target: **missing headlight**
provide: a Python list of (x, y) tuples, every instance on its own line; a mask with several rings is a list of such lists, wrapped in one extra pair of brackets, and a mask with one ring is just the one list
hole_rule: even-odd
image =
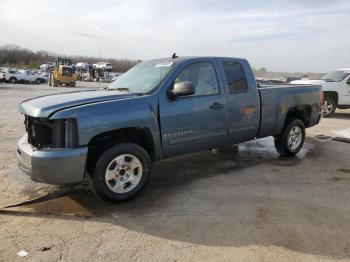
[(78, 144), (77, 129), (76, 120), (74, 119), (66, 119), (65, 122), (65, 148), (72, 148), (77, 146)]
[(76, 120), (74, 119), (63, 119), (61, 120), (55, 120), (53, 121), (54, 131), (54, 136), (53, 134), (54, 140), (54, 148), (70, 148), (77, 147), (78, 145), (78, 140), (77, 127)]

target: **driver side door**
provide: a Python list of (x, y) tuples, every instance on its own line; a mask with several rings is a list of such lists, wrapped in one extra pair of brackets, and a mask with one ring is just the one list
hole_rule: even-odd
[(165, 158), (177, 155), (194, 152), (219, 147), (225, 145), (227, 134), (227, 122), (226, 99), (219, 84), (218, 75), (214, 64), (209, 62), (197, 62), (187, 65), (175, 78), (171, 85), (177, 82), (188, 81), (192, 83), (195, 87), (195, 94), (187, 96), (178, 97), (175, 99), (166, 98), (161, 100), (160, 109), (160, 116), (163, 150), (163, 155)]

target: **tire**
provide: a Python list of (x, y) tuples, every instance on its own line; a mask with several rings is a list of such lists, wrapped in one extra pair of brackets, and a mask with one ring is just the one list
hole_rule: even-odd
[(59, 81), (57, 81), (53, 76), (53, 85), (54, 87), (58, 87), (59, 83)]
[(17, 83), (17, 79), (14, 77), (13, 77), (9, 79), (9, 82), (12, 84), (16, 84)]
[(336, 103), (333, 98), (329, 97), (325, 97), (323, 106), (322, 107), (322, 116), (326, 118), (331, 116), (335, 112), (336, 108)]
[(305, 128), (304, 124), (300, 119), (296, 119), (289, 122), (288, 123), (284, 128), (282, 132), (279, 136), (275, 136), (274, 141), (275, 147), (278, 153), (282, 156), (292, 156), (296, 154), (300, 151), (303, 146), (305, 139)]
[(37, 80), (36, 78), (36, 82), (35, 80), (36, 84), (41, 84), (42, 82), (42, 80), (38, 78)]
[[(142, 192), (150, 178), (151, 174), (151, 162), (148, 154), (141, 146), (131, 143), (123, 143), (111, 147), (104, 152), (102, 154), (97, 161), (92, 174), (91, 182), (94, 193), (104, 200), (115, 203), (124, 202), (132, 199)], [(135, 169), (131, 169), (131, 163), (134, 163)], [(109, 181), (107, 177), (107, 170), (109, 170)], [(120, 163), (118, 165), (116, 161)], [(134, 182), (128, 182), (129, 180)]]
[(71, 82), (70, 85), (71, 87), (75, 87), (76, 85), (76, 83), (75, 82)]

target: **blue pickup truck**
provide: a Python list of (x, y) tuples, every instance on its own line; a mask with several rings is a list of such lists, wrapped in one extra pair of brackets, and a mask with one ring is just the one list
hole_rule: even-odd
[(116, 202), (126, 201), (134, 197), (144, 189), (150, 178), (152, 162), (179, 155), (222, 147), (269, 136), (274, 136), (276, 149), (282, 156), (290, 156), (299, 152), (303, 145), (305, 137), (305, 128), (316, 125), (321, 120), (322, 90), (320, 86), (312, 85), (258, 86), (249, 63), (245, 59), (210, 57), (173, 57), (142, 62), (120, 77), (105, 90), (71, 92), (40, 97), (22, 102), (19, 109), (25, 117), (26, 134), (19, 140), (17, 154), (20, 168), (35, 181), (50, 184), (74, 184), (89, 180), (95, 193), (105, 200)]

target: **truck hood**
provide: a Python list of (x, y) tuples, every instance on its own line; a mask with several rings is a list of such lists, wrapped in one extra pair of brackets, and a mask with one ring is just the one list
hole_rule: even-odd
[(27, 115), (35, 117), (50, 117), (54, 112), (65, 109), (77, 106), (82, 105), (101, 102), (105, 101), (125, 99), (135, 96), (129, 93), (122, 91), (93, 90), (91, 91), (82, 91), (63, 93), (44, 96), (39, 97), (28, 100), (23, 101), (20, 106), (20, 112)]

